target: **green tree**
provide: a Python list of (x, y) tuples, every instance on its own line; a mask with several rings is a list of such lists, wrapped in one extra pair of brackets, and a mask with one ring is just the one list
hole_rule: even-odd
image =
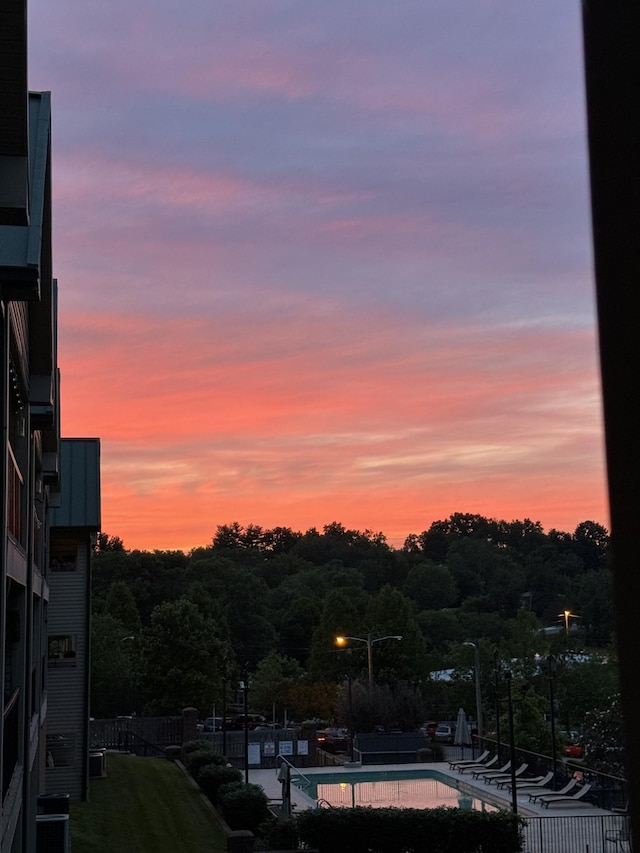
[(613, 694), (606, 708), (589, 712), (585, 717), (583, 735), (585, 747), (585, 757), (587, 765), (592, 768), (614, 776), (624, 777), (624, 729), (619, 694)]
[(592, 521), (584, 521), (576, 527), (573, 537), (574, 549), (583, 562), (585, 570), (594, 570), (606, 568), (608, 564), (609, 533), (602, 525)]
[(228, 650), (217, 635), (217, 627), (213, 620), (205, 618), (191, 601), (183, 599), (173, 602), (167, 602), (155, 608), (151, 615), (150, 623), (141, 633), (140, 646), (142, 685), (146, 702), (145, 712), (157, 715), (178, 715), (184, 707), (193, 706), (204, 716), (211, 707), (215, 696), (219, 694), (223, 663)]
[(127, 636), (127, 630), (121, 622), (110, 614), (97, 614), (92, 617), (91, 626), (91, 685), (90, 712), (93, 717), (112, 719), (119, 715), (131, 714), (137, 707), (137, 699), (135, 687), (138, 665), (136, 651), (136, 641)]
[(619, 693), (619, 677), (617, 664), (604, 658), (576, 659), (572, 656), (564, 657), (559, 655), (556, 665), (556, 673), (554, 681), (554, 690), (558, 708), (556, 716), (565, 729), (570, 730), (580, 726), (589, 713), (607, 712), (612, 697)]
[(414, 615), (414, 609), (411, 601), (398, 590), (386, 584), (375, 597), (370, 600), (364, 619), (364, 632), (358, 636), (365, 637), (370, 633), (375, 637), (400, 635), (402, 639), (398, 641), (392, 639), (376, 642), (372, 653), (374, 678), (377, 682), (391, 684), (400, 682), (417, 683), (426, 677), (425, 662), (425, 646), (423, 637)]
[(114, 551), (123, 552), (125, 549), (122, 540), (116, 536), (111, 536), (105, 532), (98, 533), (97, 542), (97, 550), (101, 552)]
[[(333, 589), (325, 598), (320, 623), (314, 631), (309, 665), (309, 669), (313, 679), (320, 681), (341, 681), (350, 671), (355, 672), (359, 667), (360, 661), (351, 656), (350, 652), (336, 646), (336, 636), (351, 634), (351, 626), (361, 624), (363, 613), (362, 602), (354, 599), (353, 590), (347, 589)], [(367, 596), (363, 594), (366, 601)]]
[(237, 659), (243, 667), (247, 663), (251, 669), (265, 656), (275, 649), (277, 639), (268, 608), (269, 592), (267, 585), (250, 567), (229, 558), (228, 551), (226, 556), (191, 562), (188, 573), (189, 586), (194, 582), (202, 584), (212, 598), (220, 603), (229, 628), (231, 642)]
[(431, 561), (426, 561), (418, 564), (409, 569), (408, 576), (402, 588), (405, 595), (415, 603), (417, 610), (440, 610), (454, 605), (458, 597), (458, 589), (449, 569), (445, 566), (437, 564)]
[(303, 680), (304, 672), (297, 660), (281, 655), (273, 653), (260, 661), (251, 679), (251, 706), (257, 711), (271, 717), (274, 705), (277, 713), (282, 715), (283, 709), (289, 711), (292, 696), (293, 688)]
[(104, 608), (105, 612), (121, 622), (126, 632), (131, 635), (136, 636), (139, 634), (141, 627), (141, 622), (135, 599), (131, 590), (125, 581), (121, 580), (116, 580), (110, 586), (107, 595)]

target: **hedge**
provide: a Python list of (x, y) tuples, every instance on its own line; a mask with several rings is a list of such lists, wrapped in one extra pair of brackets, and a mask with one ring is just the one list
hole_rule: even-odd
[(352, 809), (340, 808), (307, 810), (295, 816), (300, 840), (323, 853), (517, 853), (522, 850), (521, 819), (509, 812), (503, 811), (490, 813), (449, 808), (425, 809), (410, 809), (358, 807)]

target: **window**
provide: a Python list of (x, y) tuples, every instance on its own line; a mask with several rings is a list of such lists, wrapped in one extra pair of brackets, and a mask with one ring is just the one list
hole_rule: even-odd
[(48, 638), (48, 660), (49, 666), (75, 666), (76, 662), (76, 639), (75, 635), (53, 635)]
[(56, 536), (55, 539), (52, 535), (50, 549), (50, 567), (52, 572), (65, 572), (76, 571), (77, 567), (77, 545), (74, 540)]

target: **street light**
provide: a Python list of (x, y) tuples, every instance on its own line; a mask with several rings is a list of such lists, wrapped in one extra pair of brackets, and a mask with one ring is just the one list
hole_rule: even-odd
[(556, 790), (557, 768), (556, 741), (555, 733), (554, 682), (556, 671), (556, 659), (551, 653), (547, 658), (547, 676), (549, 684), (550, 715), (551, 737), (551, 748), (553, 779), (553, 789)]
[(512, 692), (512, 680), (513, 676), (511, 670), (506, 670), (503, 675), (507, 685), (508, 712), (509, 728), (510, 750), (510, 769), (511, 781), (512, 803), (512, 812), (517, 815), (517, 795), (516, 772), (515, 767), (516, 763), (514, 729), (514, 722)]
[(570, 619), (576, 619), (581, 618), (568, 609), (566, 609), (557, 615), (563, 618), (565, 627), (565, 632), (568, 636), (570, 629)]
[(501, 740), (500, 717), (499, 679), (499, 667), (500, 663), (499, 656), (499, 651), (496, 647), (494, 651), (494, 681), (495, 703), (496, 731), (496, 750), (499, 757), (501, 753)]
[(482, 737), (483, 733), (482, 702), (481, 697), (481, 684), (480, 661), (480, 652), (478, 644), (474, 642), (469, 641), (464, 643), (464, 645), (474, 647), (475, 690), (476, 694), (476, 715), (478, 742), (479, 743)]
[(368, 674), (369, 696), (373, 694), (373, 677), (372, 654), (372, 647), (374, 643), (389, 639), (402, 640), (402, 635), (389, 635), (373, 638), (372, 633), (369, 632), (366, 638), (338, 635), (335, 639), (336, 644), (341, 647), (346, 645), (347, 641), (350, 640), (365, 643), (367, 646), (368, 668)]

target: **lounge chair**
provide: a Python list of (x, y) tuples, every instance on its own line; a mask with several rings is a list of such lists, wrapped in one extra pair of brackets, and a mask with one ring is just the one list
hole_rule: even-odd
[(448, 762), (451, 769), (457, 768), (460, 766), (476, 764), (486, 764), (489, 758), (490, 750), (487, 749), (480, 755), (475, 759), (457, 760)]
[(459, 766), (456, 768), (459, 773), (465, 773), (469, 771), (481, 770), (485, 770), (495, 765), (498, 760), (498, 755), (494, 755), (490, 760), (483, 764), (474, 763), (474, 764)]
[(515, 775), (516, 779), (524, 773), (528, 767), (528, 763), (523, 763), (516, 769), (514, 774), (508, 773), (489, 773), (485, 774), (481, 777), (489, 784), (508, 781), (512, 780), (513, 775)]
[(534, 802), (541, 797), (544, 796), (553, 794), (558, 795), (564, 795), (577, 786), (577, 780), (573, 777), (563, 788), (558, 791), (554, 791), (551, 789), (543, 788), (539, 791), (534, 792), (529, 795), (529, 801)]
[(551, 794), (540, 798), (539, 803), (543, 806), (548, 808), (551, 805), (571, 805), (572, 803), (580, 800), (588, 793), (592, 786), (591, 784), (586, 784), (572, 795), (555, 795)]
[(478, 768), (473, 771), (473, 778), (478, 778), (485, 775), (487, 773), (494, 773), (497, 775), (502, 775), (506, 773), (509, 769), (511, 765), (511, 761), (507, 761), (501, 768), (497, 768), (489, 771), (482, 767)]
[[(516, 778), (516, 788), (519, 793), (529, 792), (526, 789), (531, 788), (534, 794), (537, 789), (545, 787), (553, 778), (553, 772), (549, 771), (545, 776)], [(497, 787), (511, 790), (513, 781), (509, 778), (497, 781)]]

